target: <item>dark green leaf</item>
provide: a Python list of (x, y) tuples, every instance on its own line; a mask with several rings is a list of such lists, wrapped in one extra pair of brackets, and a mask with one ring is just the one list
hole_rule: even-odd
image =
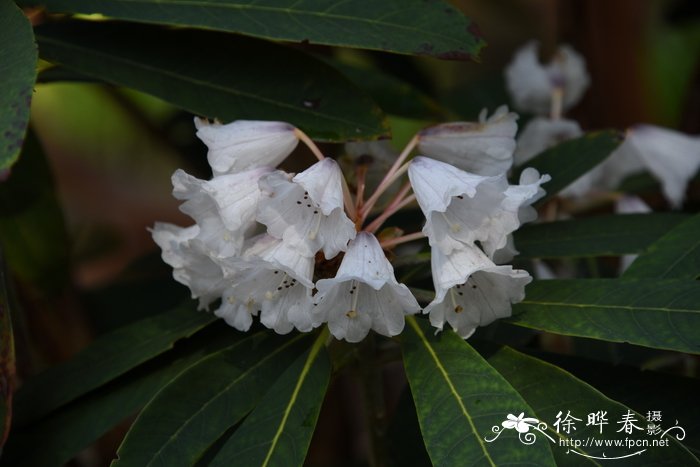
[(36, 76), (37, 52), (30, 22), (13, 2), (5, 1), (0, 4), (0, 71), (0, 173), (10, 168), (18, 158), (23, 142), (29, 118), (31, 100)]
[[(208, 334), (199, 339), (191, 339), (169, 352), (154, 359), (79, 399), (62, 407), (41, 421), (25, 427), (14, 427), (0, 462), (1, 467), (42, 467), (63, 465), (81, 450), (98, 439), (103, 434), (120, 422), (131, 416), (146, 403), (166, 384), (184, 370), (210, 353), (221, 349), (222, 341), (212, 334)], [(231, 329), (227, 328), (228, 334), (223, 342), (231, 342)]]
[[(673, 437), (674, 431), (668, 433), (669, 445), (664, 447), (634, 448), (605, 446), (602, 440), (648, 439), (650, 444), (653, 439), (660, 439), (659, 433), (654, 436), (647, 433), (647, 423), (644, 416), (634, 412), (636, 423), (642, 430), (633, 430), (633, 435), (620, 430), (619, 421), (630, 409), (622, 404), (610, 399), (592, 387), (565, 371), (553, 365), (505, 347), (488, 358), (488, 362), (501, 373), (535, 411), (524, 416), (532, 416), (548, 424), (546, 432), (559, 443), (566, 443), (568, 439), (583, 445), (574, 447), (551, 445), (558, 465), (603, 465), (605, 456), (612, 462), (614, 457), (626, 456), (642, 450), (640, 455), (632, 456), (634, 466), (680, 465), (698, 465), (697, 459)], [(575, 430), (571, 430), (567, 433), (553, 425), (560, 410), (563, 418), (568, 412), (581, 421), (574, 421)], [(607, 425), (588, 425), (588, 414), (605, 411)], [(670, 419), (660, 424), (665, 429), (674, 425)], [(536, 443), (549, 442), (546, 438), (538, 436)], [(602, 445), (596, 446), (595, 439)], [(613, 462), (620, 462), (625, 460), (619, 459)]]
[(700, 214), (695, 216), (678, 225), (665, 235), (651, 245), (647, 253), (637, 258), (625, 273), (624, 278), (679, 278), (696, 279), (700, 274)]
[(216, 318), (211, 314), (197, 311), (189, 304), (131, 324), (101, 337), (71, 360), (51, 368), (27, 381), (16, 396), (17, 424), (24, 425), (45, 415), (60, 406), (76, 398), (125, 373), (129, 370), (171, 349), (176, 341), (193, 334), (204, 327)]
[(284, 466), (303, 465), (330, 378), (330, 364), (324, 346), (327, 336), (327, 331), (320, 334), (311, 348), (295, 360), (282, 374), (209, 465), (213, 467), (237, 465)]
[(33, 132), (29, 131), (19, 160), (12, 170), (9, 178), (0, 183), (0, 244), (4, 248), (9, 269), (17, 278), (26, 283), (39, 288), (43, 292), (54, 292), (62, 290), (68, 277), (70, 244), (61, 208), (54, 190), (54, 183), (48, 162), (38, 141)]
[(36, 31), (42, 58), (61, 64), (80, 73), (115, 84), (131, 87), (161, 98), (188, 111), (226, 122), (237, 119), (277, 120), (290, 122), (317, 139), (338, 141), (375, 138), (389, 133), (381, 111), (372, 100), (331, 67), (302, 52), (264, 41), (208, 31), (179, 30), (131, 24), (72, 21), (41, 26)]
[(4, 259), (0, 249), (0, 454), (8, 434), (12, 417), (12, 396), (14, 388), (15, 374), (15, 364), (14, 341), (7, 279), (5, 269)]
[(193, 466), (210, 446), (232, 426), (239, 422), (256, 404), (280, 375), (300, 354), (305, 343), (300, 334), (290, 338), (276, 336), (270, 332), (262, 332), (244, 339), (234, 346), (211, 355), (186, 370), (161, 390), (143, 410), (131, 428), (118, 451), (119, 460), (113, 463), (114, 467), (163, 465), (168, 466)]
[(640, 253), (644, 251), (654, 242), (675, 226), (688, 219), (688, 215), (677, 213), (653, 213), (645, 214), (610, 215), (526, 225), (514, 233), (515, 246), (520, 253), (519, 258), (552, 258), (606, 256)]
[(514, 307), (514, 316), (508, 320), (512, 323), (532, 328), (568, 335), (586, 337), (616, 342), (627, 342), (644, 346), (700, 354), (700, 340), (697, 333), (700, 328), (700, 283), (686, 280), (616, 279), (587, 279), (583, 280), (552, 280), (536, 281), (527, 286), (525, 299)]
[(323, 0), (304, 0), (293, 2), (242, 0), (207, 1), (203, 0), (102, 0), (98, 2), (86, 0), (22, 0), (22, 5), (45, 5), (50, 12), (80, 13), (87, 14), (97, 13), (119, 19), (212, 29), (240, 33), (262, 38), (297, 42), (371, 49), (397, 53), (432, 56), (444, 59), (461, 60), (477, 59), (479, 51), (485, 44), (476, 26), (456, 8), (443, 1), (399, 0), (386, 0), (379, 2), (368, 0), (354, 0), (350, 2)]
[(473, 465), (499, 465), (527, 463), (540, 466), (555, 465), (549, 445), (541, 442), (531, 446), (523, 446), (513, 429), (499, 437), (497, 441), (490, 443), (485, 440), (493, 435), (491, 428), (502, 421), (510, 413), (533, 412), (518, 393), (467, 343), (450, 330), (435, 336), (434, 329), (422, 320), (407, 317), (407, 326), (401, 337), (405, 368), (416, 407), (425, 445), (434, 466)]
[(514, 170), (514, 179), (518, 179), (521, 172), (527, 167), (533, 167), (541, 173), (549, 174), (553, 179), (544, 185), (547, 195), (536, 204), (540, 205), (596, 166), (607, 158), (622, 140), (622, 135), (615, 131), (608, 130), (589, 133), (579, 138), (565, 142), (545, 151)]

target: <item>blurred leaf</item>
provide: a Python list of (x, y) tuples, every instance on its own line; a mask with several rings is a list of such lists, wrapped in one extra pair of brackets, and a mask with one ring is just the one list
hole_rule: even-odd
[(616, 342), (627, 342), (644, 346), (690, 353), (700, 353), (700, 340), (697, 335), (700, 324), (700, 282), (685, 280), (619, 279), (586, 279), (582, 280), (552, 280), (534, 281), (526, 287), (526, 299), (514, 306), (513, 317), (508, 320), (516, 325), (567, 335), (586, 337)]
[(421, 433), (413, 398), (409, 386), (405, 385), (398, 402), (389, 426), (387, 432), (387, 436), (389, 453), (394, 465), (400, 466), (421, 465), (430, 465), (430, 458), (426, 450)]
[(0, 455), (2, 452), (2, 448), (9, 433), (12, 416), (12, 404), (15, 376), (15, 365), (14, 338), (12, 325), (10, 303), (8, 289), (9, 285), (6, 274), (4, 260), (1, 248), (0, 251)]
[(211, 445), (255, 407), (258, 401), (274, 383), (277, 377), (301, 354), (304, 334), (297, 334), (291, 338), (278, 336), (268, 330), (245, 338), (235, 345), (210, 355), (186, 370), (161, 390), (143, 410), (131, 428), (118, 451), (118, 460), (112, 463), (114, 467), (163, 465), (170, 466), (193, 466)]
[(587, 133), (579, 138), (564, 142), (545, 151), (518, 167), (514, 169), (513, 179), (517, 180), (524, 169), (531, 166), (536, 169), (542, 174), (549, 174), (552, 180), (543, 185), (547, 195), (535, 204), (540, 205), (605, 160), (622, 141), (622, 136), (619, 132), (610, 130)]
[(50, 368), (27, 381), (16, 395), (16, 424), (23, 425), (42, 417), (61, 406), (125, 373), (131, 369), (171, 349), (176, 341), (195, 333), (216, 319), (212, 314), (195, 311), (191, 303), (172, 310), (131, 324), (99, 338), (69, 361)]
[[(1, 467), (41, 467), (62, 465), (117, 424), (131, 416), (146, 403), (166, 384), (187, 368), (212, 352), (220, 350), (223, 342), (210, 332), (179, 344), (174, 350), (156, 358), (65, 406), (38, 422), (25, 427), (14, 427), (0, 462)], [(224, 325), (228, 332), (223, 341), (230, 345), (231, 329)]]
[(29, 131), (19, 160), (12, 170), (8, 179), (0, 182), (0, 244), (4, 248), (9, 270), (21, 280), (29, 284), (35, 285), (45, 292), (55, 292), (62, 289), (68, 277), (69, 258), (70, 246), (62, 211), (56, 195), (51, 170), (40, 145), (33, 132)]
[(408, 118), (425, 120), (442, 119), (446, 117), (446, 112), (438, 105), (436, 101), (421, 92), (408, 83), (372, 67), (359, 65), (353, 65), (336, 60), (329, 60), (328, 63), (341, 72), (356, 85), (368, 93), (386, 113)]
[(24, 139), (29, 117), (32, 94), (36, 76), (37, 52), (30, 22), (13, 2), (5, 1), (0, 4), (0, 71), (0, 140), (0, 173), (10, 168), (15, 162), (19, 156)]
[(676, 278), (697, 279), (700, 275), (700, 215), (696, 215), (678, 225), (650, 246), (647, 252), (636, 259), (624, 274), (624, 278)]
[(323, 0), (305, 0), (294, 2), (261, 2), (253, 0), (226, 0), (214, 2), (202, 0), (179, 1), (145, 0), (103, 0), (96, 2), (85, 0), (22, 0), (21, 5), (44, 5), (51, 12), (92, 14), (97, 13), (113, 18), (173, 25), (198, 27), (239, 33), (267, 39), (379, 50), (405, 54), (424, 55), (453, 60), (474, 60), (485, 43), (476, 26), (456, 8), (444, 1), (398, 0), (386, 0), (379, 2), (368, 0), (354, 0), (350, 2)]
[(36, 32), (42, 58), (83, 74), (101, 79), (110, 83), (134, 88), (161, 98), (186, 110), (225, 122), (238, 119), (279, 120), (292, 123), (316, 139), (338, 141), (373, 138), (389, 134), (381, 111), (372, 100), (331, 67), (304, 53), (268, 42), (216, 32), (165, 28), (124, 23), (71, 21), (40, 26)]
[(330, 378), (330, 363), (324, 347), (328, 335), (326, 331), (320, 333), (311, 348), (299, 357), (284, 371), (233, 435), (221, 449), (209, 465), (213, 467), (218, 466), (245, 465), (267, 465), (298, 466), (303, 465)]
[(525, 225), (513, 234), (516, 248), (520, 253), (518, 258), (553, 258), (607, 256), (640, 253), (646, 250), (650, 245), (676, 226), (687, 219), (688, 215), (677, 213), (653, 213), (645, 214), (605, 215), (593, 217)]
[(493, 434), (491, 428), (505, 419), (506, 415), (532, 411), (516, 391), (467, 343), (451, 331), (442, 332), (436, 336), (433, 329), (423, 320), (407, 317), (407, 327), (401, 337), (405, 369), (414, 399), (426, 448), (434, 466), (471, 465), (500, 465), (526, 463), (542, 466), (555, 464), (548, 444), (538, 443), (524, 449), (515, 430), (509, 430), (492, 443), (485, 442), (484, 437)]
[[(618, 422), (630, 409), (622, 404), (608, 398), (597, 390), (558, 367), (518, 352), (505, 346), (488, 358), (488, 362), (496, 368), (523, 397), (535, 412), (525, 416), (534, 416), (548, 425), (547, 432), (558, 441), (569, 439), (579, 441), (582, 447), (553, 446), (553, 451), (558, 465), (602, 465), (597, 461), (586, 456), (613, 458), (619, 456), (626, 456), (638, 451), (644, 451), (640, 455), (632, 457), (634, 466), (680, 465), (698, 465), (697, 459), (673, 437), (674, 432), (670, 432), (667, 437), (670, 441), (668, 446), (644, 449), (623, 447), (611, 450), (609, 446), (603, 445), (602, 440), (623, 440), (634, 437), (619, 429)], [(565, 414), (570, 411), (571, 415), (582, 420), (575, 423), (575, 430), (568, 434), (558, 431), (553, 424), (559, 411)], [(641, 427), (643, 431), (635, 433), (634, 439), (660, 439), (659, 434), (655, 437), (646, 433), (647, 423), (644, 416), (636, 413), (636, 425)], [(588, 425), (588, 414), (600, 411), (606, 411), (607, 426)], [(596, 442), (588, 442), (588, 446), (583, 445), (590, 439), (601, 441), (601, 446), (590, 446)], [(662, 424), (664, 429), (669, 428), (672, 422)], [(544, 438), (536, 442), (547, 442)]]

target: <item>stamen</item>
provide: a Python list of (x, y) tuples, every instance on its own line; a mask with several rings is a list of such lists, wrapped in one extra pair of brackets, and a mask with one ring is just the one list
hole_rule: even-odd
[(462, 306), (457, 303), (456, 298), (454, 292), (454, 288), (453, 288), (449, 290), (450, 294), (450, 297), (454, 308), (453, 309), (455, 313), (461, 313), (464, 309)]

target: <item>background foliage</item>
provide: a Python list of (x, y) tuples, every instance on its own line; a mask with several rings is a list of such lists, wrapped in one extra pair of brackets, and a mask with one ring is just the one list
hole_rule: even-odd
[[(4, 442), (0, 466), (99, 465), (137, 466), (152, 465), (410, 465), (497, 465), (527, 461), (540, 465), (598, 464), (540, 442), (524, 448), (513, 431), (490, 445), (482, 438), (510, 412), (552, 421), (558, 410), (611, 412), (662, 410), (686, 429), (686, 440), (633, 459), (634, 465), (695, 465), (700, 448), (698, 357), (700, 350), (700, 224), (698, 182), (692, 183), (683, 210), (671, 213), (648, 175), (626, 180), (620, 189), (642, 195), (656, 210), (651, 214), (613, 215), (609, 199), (583, 206), (565, 206), (555, 194), (606, 158), (620, 142), (620, 129), (641, 119), (699, 132), (699, 106), (685, 101), (698, 95), (699, 17), (693, 2), (660, 2), (644, 7), (626, 0), (600, 10), (590, 2), (562, 2), (554, 12), (539, 2), (466, 2), (458, 7), (442, 1), (234, 1), (32, 0), (0, 3), (0, 238), (4, 267), (0, 275), (0, 439)], [(321, 142), (331, 155), (342, 152), (341, 142), (392, 137), (400, 144), (425, 125), (450, 119), (474, 120), (479, 109), (507, 103), (500, 71), (515, 47), (535, 33), (524, 29), (523, 15), (534, 20), (547, 51), (564, 38), (581, 46), (589, 60), (594, 86), (575, 114), (591, 132), (546, 151), (528, 164), (553, 177), (539, 206), (542, 220), (515, 233), (521, 267), (532, 270), (536, 260), (569, 272), (571, 279), (533, 281), (511, 318), (483, 329), (466, 342), (449, 331), (435, 336), (422, 317), (410, 318), (399, 340), (372, 337), (360, 345), (326, 344), (326, 334), (278, 336), (262, 328), (242, 335), (204, 313), (197, 313), (185, 290), (171, 279), (144, 229), (158, 219), (186, 223), (170, 197), (169, 176), (176, 166), (207, 177), (203, 148), (194, 140), (190, 113), (227, 121), (239, 118), (290, 121)], [(405, 276), (419, 299), (432, 299), (425, 276), (430, 257), (419, 253), (395, 261), (398, 278)], [(620, 255), (640, 255), (623, 276), (617, 277)], [(287, 164), (291, 171), (311, 159), (301, 148)], [(487, 50), (479, 29), (463, 10), (494, 35)], [(569, 209), (570, 220), (554, 220), (548, 212)], [(603, 448), (580, 448), (584, 454), (602, 456)], [(646, 55), (632, 53), (639, 43), (649, 44)], [(417, 215), (403, 219), (415, 231)], [(588, 38), (594, 27), (604, 43)]]

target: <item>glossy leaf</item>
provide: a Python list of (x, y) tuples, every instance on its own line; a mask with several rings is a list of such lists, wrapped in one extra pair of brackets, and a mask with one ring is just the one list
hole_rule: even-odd
[(269, 39), (306, 43), (371, 49), (405, 54), (426, 55), (444, 59), (461, 60), (476, 59), (480, 50), (485, 44), (476, 26), (456, 8), (443, 1), (426, 2), (419, 0), (386, 0), (379, 2), (368, 0), (354, 0), (350, 2), (327, 0), (304, 0), (293, 2), (273, 0), (260, 1), (248, 0), (223, 0), (214, 2), (202, 0), (181, 1), (177, 0), (103, 0), (96, 2), (85, 0), (22, 0), (22, 5), (43, 5), (51, 12), (92, 14), (99, 13), (109, 17), (133, 21), (197, 27), (233, 32)]
[(0, 453), (9, 432), (12, 418), (12, 405), (15, 376), (15, 363), (14, 342), (8, 286), (5, 268), (4, 259), (0, 249)]
[(645, 214), (609, 215), (525, 225), (513, 234), (516, 248), (520, 253), (518, 258), (554, 258), (577, 257), (608, 256), (641, 253), (675, 226), (688, 219), (688, 215), (677, 213), (653, 213)]
[(131, 428), (118, 451), (118, 460), (112, 463), (114, 467), (163, 465), (172, 466), (190, 466), (195, 464), (209, 447), (231, 427), (237, 423), (250, 411), (273, 384), (277, 378), (301, 353), (303, 344), (307, 343), (300, 334), (290, 338), (277, 336), (269, 332), (262, 332), (241, 340), (238, 344), (212, 354), (186, 370), (161, 390), (143, 410)]
[[(660, 433), (654, 436), (648, 434), (646, 417), (638, 413), (633, 413), (639, 430), (632, 428), (633, 435), (621, 430), (620, 420), (630, 409), (624, 405), (609, 398), (584, 382), (558, 367), (505, 347), (488, 358), (488, 362), (522, 395), (534, 412), (526, 415), (547, 423), (547, 433), (558, 443), (551, 446), (558, 465), (583, 465), (592, 466), (601, 465), (605, 462), (623, 462), (629, 458), (615, 460), (614, 457), (629, 456), (636, 452), (643, 451), (632, 457), (635, 466), (680, 465), (698, 465), (697, 459), (680, 443), (674, 438), (677, 430), (668, 433), (669, 445), (661, 447), (606, 447), (602, 440), (649, 439), (660, 439)], [(581, 421), (574, 421), (573, 429), (567, 433), (561, 423), (558, 428), (554, 424), (560, 410), (562, 419), (569, 412)], [(601, 425), (588, 424), (588, 414), (606, 411), (605, 424)], [(673, 423), (670, 419), (661, 423), (664, 429), (672, 427)], [(581, 445), (577, 447), (558, 444), (578, 441)], [(536, 443), (549, 443), (546, 438), (538, 435)]]
[(381, 111), (372, 100), (331, 67), (304, 53), (268, 42), (221, 33), (183, 29), (179, 30), (133, 24), (72, 21), (41, 26), (35, 30), (42, 58), (65, 66), (87, 76), (98, 78), (110, 83), (130, 87), (151, 94), (191, 112), (226, 122), (237, 119), (289, 121), (317, 139), (338, 141), (375, 138), (389, 133)]
[(550, 447), (543, 443), (525, 447), (520, 443), (516, 430), (509, 430), (492, 443), (484, 440), (493, 436), (492, 427), (504, 420), (508, 414), (518, 414), (532, 411), (516, 391), (466, 342), (450, 330), (436, 335), (426, 321), (408, 317), (406, 328), (401, 336), (404, 365), (416, 407), (425, 445), (434, 466), (471, 465), (500, 465), (526, 463), (533, 465), (555, 465)]
[(297, 358), (279, 377), (254, 409), (223, 447), (209, 465), (213, 467), (236, 465), (282, 466), (303, 465), (330, 378), (330, 363), (324, 348), (328, 332), (322, 332), (309, 350)]
[(17, 423), (23, 425), (39, 418), (61, 406), (125, 373), (135, 367), (171, 349), (176, 341), (193, 334), (216, 319), (212, 314), (197, 311), (189, 304), (131, 324), (101, 337), (69, 361), (51, 368), (27, 381), (16, 396)]
[(0, 173), (10, 168), (18, 158), (22, 147), (29, 118), (31, 100), (36, 76), (37, 52), (31, 25), (21, 10), (11, 0), (0, 3), (0, 70), (0, 130)]
[(514, 306), (513, 317), (508, 321), (523, 326), (568, 335), (586, 337), (616, 342), (627, 342), (644, 346), (690, 353), (700, 353), (700, 341), (696, 335), (700, 325), (700, 283), (686, 280), (618, 279), (586, 279), (582, 280), (550, 280), (536, 281), (527, 286), (525, 299)]
[(637, 258), (627, 270), (624, 275), (625, 278), (676, 278), (697, 279), (700, 275), (700, 215), (696, 215), (674, 228), (649, 247), (648, 251), (643, 255)]
[(605, 160), (622, 141), (622, 135), (615, 131), (608, 130), (589, 133), (577, 139), (566, 141), (543, 152), (514, 170), (514, 179), (518, 180), (520, 172), (527, 167), (533, 167), (541, 173), (549, 174), (552, 180), (543, 185), (547, 195), (536, 204), (540, 205)]

